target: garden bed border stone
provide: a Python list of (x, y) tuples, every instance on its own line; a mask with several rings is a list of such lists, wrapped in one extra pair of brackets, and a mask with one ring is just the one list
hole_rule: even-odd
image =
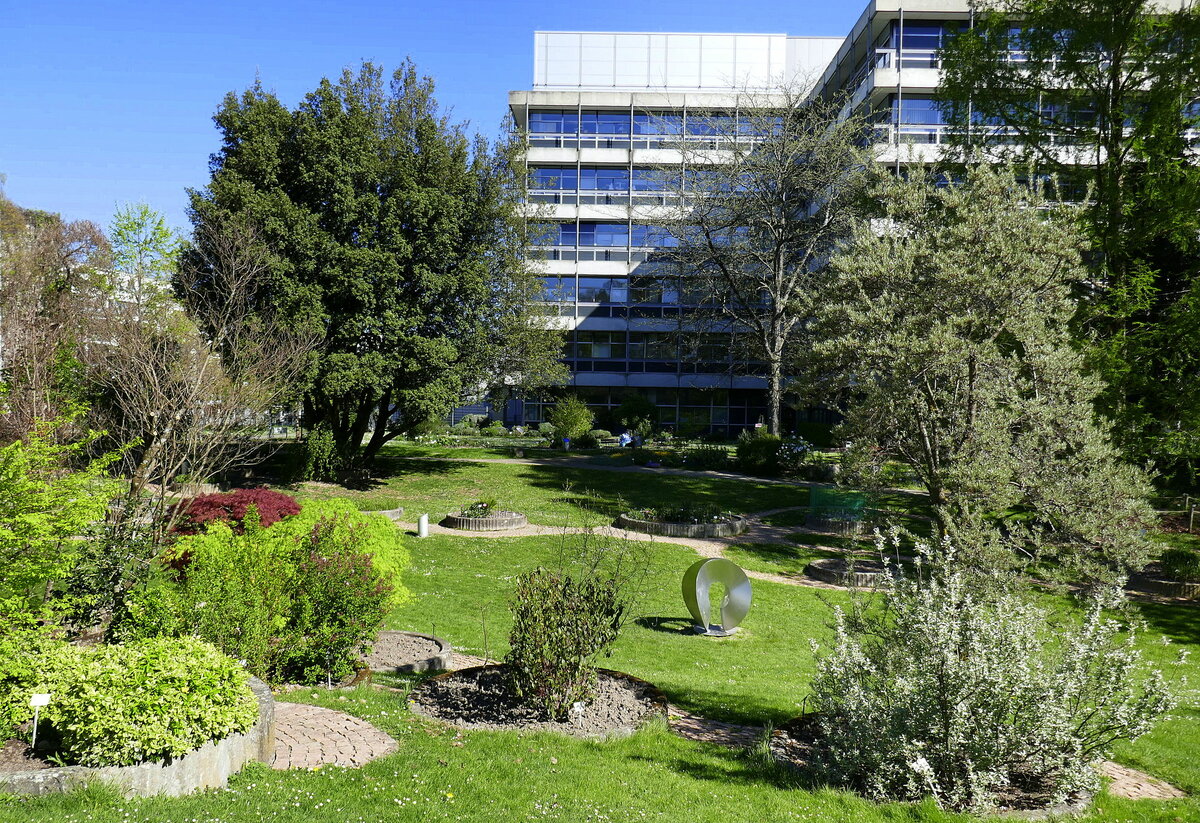
[(149, 762), (128, 766), (93, 767), (71, 766), (0, 774), (0, 793), (38, 796), (68, 792), (90, 782), (108, 783), (127, 796), (182, 796), (200, 789), (227, 787), (229, 777), (251, 761), (270, 762), (274, 754), (275, 740), (275, 703), (270, 687), (259, 679), (251, 677), (248, 683), (258, 703), (258, 721), (246, 732), (232, 734), (220, 740), (208, 742), (181, 757), (163, 762)]
[(749, 526), (747, 519), (737, 514), (726, 521), (710, 523), (672, 523), (638, 519), (622, 513), (617, 519), (616, 526), (631, 531), (662, 536), (693, 538), (732, 537), (745, 532)]
[(442, 520), (440, 525), (452, 529), (471, 531), (500, 531), (521, 528), (529, 524), (526, 515), (517, 512), (501, 511), (496, 514), (483, 517), (471, 517), (450, 513)]

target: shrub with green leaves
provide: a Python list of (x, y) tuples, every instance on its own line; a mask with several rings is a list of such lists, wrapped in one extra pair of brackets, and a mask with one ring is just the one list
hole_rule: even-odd
[(154, 639), (123, 645), (100, 645), (82, 648), (63, 644), (40, 659), (46, 674), (31, 685), (52, 694), (51, 702), (41, 715), (60, 737), (59, 755), (67, 762), (90, 766), (121, 766), (182, 756), (207, 742), (249, 729), (258, 719), (257, 701), (247, 685), (247, 672), (236, 662), (201, 640), (183, 637)]
[[(373, 564), (371, 556), (354, 550), (360, 543), (353, 533), (364, 525), (346, 523), (343, 517), (318, 521), (305, 541), (290, 586), (292, 596), (291, 613), (287, 628), (289, 640), (285, 648), (284, 669), (302, 682), (337, 681), (352, 673), (352, 666), (370, 647), (391, 606), (393, 585)], [(342, 534), (349, 529), (349, 540)]]
[(737, 438), (736, 456), (740, 470), (747, 473), (768, 476), (777, 475), (780, 471), (780, 453), (783, 443), (781, 438), (768, 432), (764, 429), (744, 430)]
[(15, 736), (19, 725), (31, 719), (34, 713), (28, 702), (34, 686), (42, 676), (44, 667), (42, 662), (51, 652), (65, 645), (53, 629), (30, 620), (9, 620), (0, 630), (0, 741)]
[(884, 591), (882, 608), (867, 608), (860, 600), (850, 612), (837, 611), (834, 646), (820, 658), (811, 691), (820, 735), (811, 764), (820, 779), (856, 790), (877, 800), (918, 800), (932, 793), (940, 804), (957, 809), (985, 810), (1013, 791), (1059, 800), (1097, 785), (1093, 762), (1106, 756), (1114, 742), (1145, 734), (1170, 704), (1158, 671), (1147, 672), (1135, 644), (1135, 629), (1105, 617), (1097, 600), (1078, 621), (1068, 618), (1055, 625), (1046, 611), (1005, 587), (980, 585), (981, 581), (957, 570), (930, 574), (927, 568), (923, 579), (900, 579)]
[(729, 464), (729, 453), (723, 446), (710, 444), (700, 444), (687, 449), (684, 458), (684, 463), (688, 468), (702, 471), (713, 470), (721, 470), (727, 468)]
[(332, 432), (325, 426), (318, 426), (307, 433), (304, 445), (305, 462), (302, 475), (305, 480), (326, 481), (334, 481), (343, 467), (343, 462), (338, 452)]
[[(248, 515), (242, 535), (220, 522), (211, 524), (204, 533), (180, 538), (172, 548), (172, 557), (189, 557), (177, 587), (178, 625), (213, 643), (232, 656), (245, 660), (248, 669), (271, 683), (292, 679), (322, 680), (348, 670), (373, 639), (388, 609), (408, 599), (409, 593), (399, 582), (399, 575), (410, 561), (398, 529), (387, 517), (357, 511), (349, 501), (340, 499), (306, 502), (299, 513), (265, 529)], [(166, 619), (153, 613), (166, 603), (159, 594), (147, 588), (142, 595), (158, 599), (140, 604), (156, 621)], [(362, 603), (348, 603), (343, 595), (352, 592), (363, 597)]]
[(119, 493), (119, 483), (104, 477), (104, 471), (118, 456), (112, 453), (86, 463), (82, 469), (70, 470), (69, 465), (80, 458), (93, 437), (68, 445), (58, 444), (55, 432), (69, 421), (40, 422), (25, 438), (0, 448), (0, 620), (5, 613), (14, 614), (40, 609), (47, 594), (72, 571), (85, 541), (79, 539), (104, 518), (108, 504)]
[(615, 580), (559, 574), (540, 568), (517, 577), (512, 603), (513, 627), (510, 636), (510, 650), (506, 658), (516, 693), (542, 709), (552, 718), (565, 719), (574, 703), (588, 700), (593, 694), (596, 675), (593, 664), (594, 658), (616, 639), (624, 608)]
[(594, 414), (581, 399), (573, 395), (569, 395), (557, 401), (547, 414), (547, 420), (554, 428), (553, 435), (560, 444), (565, 437), (575, 441), (585, 435), (592, 429), (594, 422)]

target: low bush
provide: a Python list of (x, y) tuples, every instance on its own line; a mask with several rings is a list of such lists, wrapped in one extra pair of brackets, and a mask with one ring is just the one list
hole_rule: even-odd
[(584, 434), (572, 441), (571, 446), (580, 449), (597, 449), (601, 445), (599, 439), (589, 432)]
[(1078, 622), (1053, 625), (1047, 612), (1006, 588), (986, 585), (960, 571), (926, 572), (924, 580), (901, 579), (884, 592), (884, 609), (870, 609), (860, 602), (850, 612), (836, 611), (834, 648), (820, 658), (812, 688), (819, 738), (810, 762), (820, 780), (851, 788), (879, 800), (918, 800), (932, 793), (940, 804), (957, 809), (986, 810), (1002, 795), (1055, 802), (1098, 785), (1092, 763), (1106, 756), (1115, 740), (1134, 738), (1148, 731), (1170, 704), (1158, 672), (1145, 672), (1132, 629), (1104, 617), (1097, 601)]
[(183, 637), (148, 640), (124, 645), (71, 646), (63, 643), (40, 657), (41, 676), (29, 682), (30, 689), (51, 692), (52, 700), (41, 716), (59, 737), (58, 755), (66, 762), (90, 766), (120, 766), (179, 757), (207, 742), (249, 729), (258, 719), (257, 701), (247, 685), (247, 673), (238, 663), (201, 640)]
[(623, 609), (616, 585), (611, 579), (574, 577), (539, 569), (517, 577), (512, 606), (513, 626), (510, 636), (510, 650), (506, 658), (516, 693), (542, 708), (550, 718), (565, 719), (575, 702), (586, 701), (592, 694), (596, 677), (592, 660), (616, 639)]
[(338, 681), (353, 673), (353, 666), (360, 654), (371, 645), (391, 607), (392, 584), (374, 567), (370, 555), (352, 549), (362, 542), (342, 534), (343, 528), (353, 532), (364, 527), (341, 520), (319, 520), (305, 541), (291, 583), (291, 613), (287, 628), (289, 642), (286, 646), (284, 669), (302, 682)]
[(584, 436), (593, 428), (594, 420), (594, 414), (581, 399), (573, 395), (569, 395), (557, 401), (547, 414), (547, 420), (554, 427), (553, 436), (560, 443), (566, 438), (574, 441)]
[(1160, 564), (1165, 574), (1174, 579), (1189, 582), (1195, 582), (1200, 581), (1200, 552), (1185, 548), (1169, 548), (1161, 555)]
[[(396, 526), (384, 516), (359, 512), (346, 500), (305, 502), (300, 513), (265, 529), (248, 516), (241, 535), (222, 522), (212, 523), (204, 533), (182, 537), (172, 548), (173, 556), (188, 555), (186, 571), (175, 585), (177, 624), (209, 641), (236, 658), (244, 659), (249, 670), (270, 682), (332, 678), (335, 672), (346, 672), (372, 640), (387, 610), (407, 599), (408, 592), (397, 580), (409, 561)], [(359, 592), (365, 600), (340, 628), (329, 610), (346, 607), (340, 593)], [(172, 607), (167, 599), (146, 588), (144, 594), (157, 598), (141, 606), (151, 612)], [(312, 598), (332, 598), (328, 607)], [(324, 665), (318, 678), (314, 658)], [(386, 596), (375, 593), (386, 587)]]
[(510, 431), (499, 422), (494, 422), (481, 429), (481, 435), (489, 437), (506, 437)]
[(595, 429), (589, 432), (590, 435), (599, 441), (607, 439), (612, 437), (612, 433), (610, 431), (603, 429)]
[(493, 499), (479, 500), (463, 507), (459, 512), (459, 516), (470, 518), (483, 518), (496, 513), (499, 510), (497, 502), (493, 497)]
[(320, 425), (308, 432), (304, 442), (304, 465), (302, 473), (303, 479), (314, 481), (335, 481), (344, 467), (342, 459), (338, 452), (333, 435), (327, 426)]
[(781, 469), (780, 454), (783, 441), (778, 436), (767, 433), (765, 429), (744, 430), (737, 439), (736, 456), (739, 469), (749, 474), (772, 476), (779, 474)]
[(727, 468), (729, 464), (729, 453), (724, 447), (715, 445), (701, 444), (687, 449), (684, 456), (684, 463), (688, 468), (705, 471), (710, 470), (721, 470)]
[(217, 521), (225, 522), (237, 533), (244, 531), (247, 513), (252, 506), (256, 510), (258, 521), (264, 527), (272, 525), (282, 519), (300, 513), (300, 507), (295, 498), (284, 493), (264, 488), (255, 488), (203, 495), (181, 501), (175, 507), (178, 519), (173, 531), (178, 534), (194, 534), (201, 531), (210, 523)]
[(65, 644), (50, 628), (30, 621), (5, 619), (0, 627), (0, 742), (16, 735), (18, 726), (32, 719), (33, 711), (29, 704), (30, 696), (44, 675), (44, 663), (51, 651), (59, 648)]

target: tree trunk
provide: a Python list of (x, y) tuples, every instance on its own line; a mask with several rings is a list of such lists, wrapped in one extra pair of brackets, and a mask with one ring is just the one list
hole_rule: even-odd
[(782, 403), (782, 369), (781, 358), (776, 355), (772, 355), (769, 362), (768, 387), (768, 430), (772, 435), (780, 436), (780, 411)]

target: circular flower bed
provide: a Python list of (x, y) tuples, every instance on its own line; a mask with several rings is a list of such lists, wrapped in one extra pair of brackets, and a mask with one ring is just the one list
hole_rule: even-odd
[(365, 661), (370, 671), (391, 674), (404, 674), (428, 671), (445, 671), (451, 668), (452, 647), (443, 639), (435, 636), (403, 631), (381, 631), (377, 637), (370, 654)]
[(528, 524), (526, 516), (521, 513), (503, 510), (497, 510), (490, 514), (482, 516), (472, 516), (460, 514), (448, 514), (440, 524), (447, 528), (475, 531), (499, 531), (520, 528)]
[(469, 668), (436, 676), (424, 682), (413, 691), (409, 706), (417, 713), (465, 728), (495, 730), (553, 731), (579, 737), (595, 739), (629, 736), (650, 717), (666, 717), (667, 703), (665, 696), (653, 685), (627, 674), (599, 668), (595, 698), (564, 720), (554, 720), (536, 707), (524, 702), (512, 692), (505, 665), (489, 665)]
[(700, 538), (705, 537), (730, 537), (748, 530), (748, 523), (744, 517), (708, 507), (691, 506), (674, 509), (644, 509), (632, 511), (618, 516), (616, 526), (632, 531), (663, 536)]
[[(804, 568), (804, 574), (812, 579), (841, 586), (872, 588), (882, 585), (885, 581), (885, 565), (878, 560), (865, 558), (845, 558), (822, 558), (811, 562)], [(894, 563), (891, 568), (895, 569)]]

